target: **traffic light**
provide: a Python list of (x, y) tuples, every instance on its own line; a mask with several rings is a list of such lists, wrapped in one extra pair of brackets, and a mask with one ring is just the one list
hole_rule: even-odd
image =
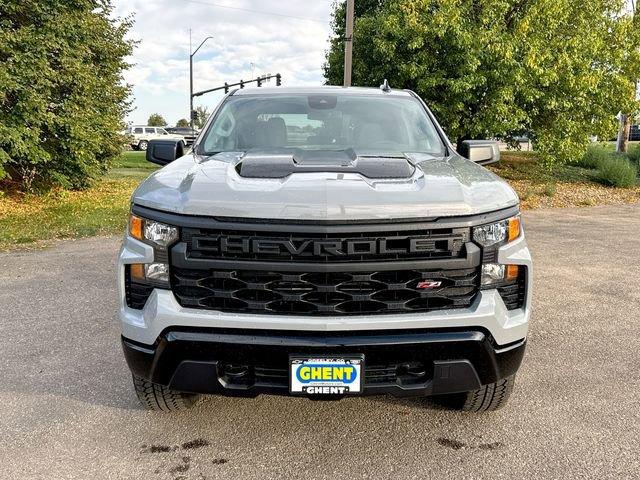
[(191, 120), (193, 121), (197, 121), (198, 119), (198, 112), (196, 110), (192, 110), (191, 113)]
[(276, 76), (276, 86), (281, 86), (281, 74), (278, 73)]

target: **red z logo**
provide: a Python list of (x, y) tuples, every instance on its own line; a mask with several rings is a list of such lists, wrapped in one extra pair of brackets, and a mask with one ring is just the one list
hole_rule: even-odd
[(419, 281), (416, 287), (418, 289), (431, 289), (440, 287), (443, 283), (440, 281), (424, 280), (426, 281)]

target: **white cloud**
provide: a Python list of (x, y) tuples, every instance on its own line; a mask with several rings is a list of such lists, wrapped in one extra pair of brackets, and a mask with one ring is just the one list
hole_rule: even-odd
[[(189, 28), (192, 29), (193, 49), (207, 36), (214, 36), (198, 52), (194, 60), (194, 91), (201, 90), (250, 78), (252, 74), (282, 73), (284, 85), (318, 85), (323, 82), (322, 67), (330, 33), (330, 19), (332, 0), (300, 0), (289, 2), (270, 0), (155, 0), (115, 0), (115, 14), (122, 17), (133, 14), (136, 22), (129, 37), (140, 41), (130, 61), (135, 65), (126, 73), (125, 80), (134, 86), (134, 110), (128, 118), (135, 123), (144, 123), (151, 113), (158, 112), (171, 124), (188, 116), (189, 66)], [(309, 21), (217, 7), (206, 3), (319, 20)], [(222, 95), (210, 94), (196, 99), (196, 104), (214, 106)]]

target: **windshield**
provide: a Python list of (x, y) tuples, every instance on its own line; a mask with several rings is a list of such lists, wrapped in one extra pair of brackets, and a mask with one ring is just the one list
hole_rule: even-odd
[(352, 148), (360, 155), (380, 154), (426, 153), (438, 156), (444, 154), (444, 146), (424, 108), (416, 99), (411, 97), (334, 94), (312, 95), (263, 95), (230, 96), (209, 128), (199, 148), (201, 154), (212, 154), (220, 152), (281, 149), (285, 148), (311, 150), (341, 150)]

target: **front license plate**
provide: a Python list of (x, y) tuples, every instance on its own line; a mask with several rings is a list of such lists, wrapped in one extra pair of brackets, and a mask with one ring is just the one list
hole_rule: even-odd
[(309, 357), (291, 356), (290, 361), (290, 392), (294, 394), (317, 395), (334, 395), (357, 394), (362, 393), (362, 381), (364, 370), (364, 356), (337, 357), (333, 358), (321, 357)]

